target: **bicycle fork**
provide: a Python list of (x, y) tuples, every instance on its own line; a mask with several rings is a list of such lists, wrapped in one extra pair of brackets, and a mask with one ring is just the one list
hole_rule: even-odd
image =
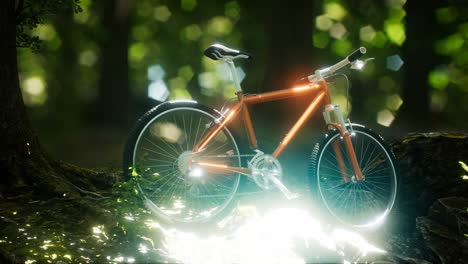
[[(347, 130), (343, 116), (339, 105), (327, 104), (324, 109), (323, 115), (325, 120), (326, 126), (327, 127), (331, 126), (337, 129), (342, 137), (347, 155), (352, 167), (354, 174), (355, 180), (360, 181), (366, 180), (361, 170), (351, 139), (351, 132)], [(344, 182), (354, 181), (354, 179), (350, 179), (347, 172), (344, 160), (338, 141), (333, 141), (332, 146), (335, 153), (338, 165)]]

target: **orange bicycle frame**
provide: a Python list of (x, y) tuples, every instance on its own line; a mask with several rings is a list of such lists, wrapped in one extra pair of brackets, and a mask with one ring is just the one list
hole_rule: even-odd
[[(251, 104), (255, 104), (300, 96), (315, 95), (313, 99), (308, 106), (280, 143), (272, 154), (273, 157), (278, 158), (279, 156), (297, 134), (298, 132), (316, 111), (318, 107), (324, 104), (330, 104), (331, 100), (325, 80), (317, 83), (298, 87), (259, 94), (245, 95), (241, 92), (237, 93), (238, 99), (237, 103), (232, 107), (230, 111), (226, 113), (224, 119), (212, 127), (202, 139), (198, 142), (194, 148), (194, 153), (203, 150), (218, 133), (221, 129), (225, 127), (242, 111), (244, 123), (246, 128), (250, 143), (253, 148), (257, 148), (257, 142), (253, 126), (247, 106)], [(337, 128), (344, 140), (346, 151), (357, 179), (361, 180), (364, 178), (360, 169), (351, 140), (349, 132), (339, 124), (331, 123), (333, 124), (326, 124)], [(337, 145), (334, 148), (344, 182), (350, 182), (346, 172), (343, 157)], [(219, 165), (212, 164), (212, 167), (220, 168)], [(204, 165), (209, 166), (206, 162)]]

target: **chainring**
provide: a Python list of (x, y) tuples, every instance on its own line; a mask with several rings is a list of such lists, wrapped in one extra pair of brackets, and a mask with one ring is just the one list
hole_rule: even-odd
[(282, 169), (280, 164), (278, 160), (274, 157), (270, 155), (266, 154), (260, 154), (262, 155), (257, 155), (249, 162), (249, 166), (252, 170), (252, 177), (255, 183), (261, 188), (265, 190), (269, 190), (276, 187), (270, 178), (265, 175), (269, 175), (278, 179), (281, 180), (282, 176)]

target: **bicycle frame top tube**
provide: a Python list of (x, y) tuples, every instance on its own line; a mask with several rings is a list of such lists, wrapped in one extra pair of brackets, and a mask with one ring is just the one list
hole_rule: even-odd
[(208, 132), (197, 144), (194, 148), (195, 152), (202, 150), (208, 145), (210, 141), (242, 111), (244, 118), (244, 123), (246, 127), (250, 141), (250, 143), (253, 148), (257, 148), (257, 144), (255, 134), (249, 112), (246, 105), (255, 104), (301, 96), (314, 95), (314, 96), (309, 105), (280, 143), (271, 156), (278, 157), (307, 121), (316, 111), (318, 106), (331, 103), (327, 85), (325, 81), (321, 81), (316, 83), (303, 86), (258, 94), (249, 95), (245, 95), (241, 92), (237, 92), (238, 102), (232, 107), (230, 111), (225, 114), (225, 118), (216, 123)]

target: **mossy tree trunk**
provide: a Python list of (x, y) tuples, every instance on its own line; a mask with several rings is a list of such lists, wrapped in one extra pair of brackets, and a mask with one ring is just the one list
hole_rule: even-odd
[(51, 196), (66, 193), (68, 197), (78, 197), (82, 193), (90, 193), (83, 190), (95, 190), (95, 184), (103, 184), (108, 181), (103, 179), (104, 175), (59, 162), (49, 158), (42, 148), (37, 137), (34, 133), (29, 120), (23, 101), (18, 78), (16, 43), (16, 29), (15, 0), (6, 0), (0, 2), (0, 58), (0, 148), (1, 152), (0, 159), (0, 197), (11, 196), (33, 192), (40, 195)]

